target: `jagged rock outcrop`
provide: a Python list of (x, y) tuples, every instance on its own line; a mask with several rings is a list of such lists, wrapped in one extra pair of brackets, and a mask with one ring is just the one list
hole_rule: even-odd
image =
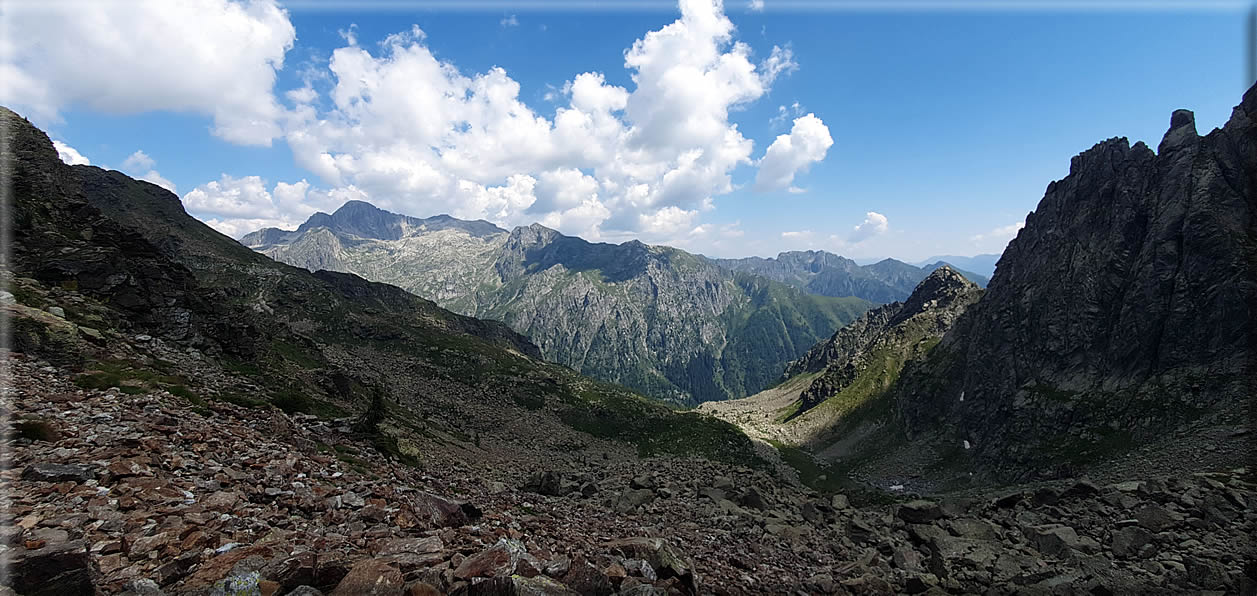
[(716, 404), (703, 404), (702, 409), (739, 426), (749, 433), (821, 452), (845, 436), (866, 433), (870, 427), (881, 425), (880, 416), (893, 403), (888, 393), (905, 365), (924, 358), (964, 310), (981, 296), (982, 290), (953, 269), (945, 266), (934, 271), (921, 282), (905, 302), (896, 302), (873, 309), (812, 348), (801, 358), (788, 364), (779, 385), (749, 398)]
[(593, 243), (535, 224), (507, 232), (484, 222), (465, 222), (445, 216), (421, 219), (388, 213), (361, 202), (350, 202), (331, 215), (317, 214), (295, 231), (264, 230), (245, 236), (240, 242), (284, 262), (313, 270), (323, 268), (349, 272), (396, 285), (461, 313), (501, 321), (538, 344), (544, 356), (590, 376), (621, 384), (660, 398), (687, 404), (742, 396), (764, 387), (779, 375), (780, 367), (868, 307), (861, 299), (820, 297), (749, 274), (733, 273), (685, 251), (633, 241), (622, 244)]
[(919, 283), (931, 272), (942, 266), (948, 266), (983, 288), (988, 281), (987, 277), (960, 269), (941, 260), (917, 266), (891, 259), (863, 266), (850, 259), (824, 251), (784, 251), (773, 258), (750, 257), (735, 259), (709, 259), (714, 262), (731, 270), (756, 274), (800, 288), (812, 293), (827, 296), (854, 296), (875, 302), (886, 303), (905, 300)]
[(1046, 194), (1002, 256), (984, 297), (961, 317), (924, 364), (906, 373), (897, 391), (899, 416), (910, 436), (971, 445), (964, 472), (1010, 479), (1059, 474), (1152, 441), (1184, 443), (1205, 429), (1234, 429), (1230, 452), (1254, 454), (1251, 424), (1255, 359), (1254, 312), (1257, 302), (1257, 87), (1249, 90), (1225, 126), (1200, 137), (1190, 111), (1176, 110), (1158, 150), (1120, 138), (1109, 139), (1073, 158), (1069, 175), (1048, 185)]
[(884, 361), (894, 361), (901, 367), (903, 362), (924, 355), (951, 326), (959, 315), (983, 294), (979, 287), (948, 266), (937, 269), (922, 281), (905, 302), (889, 304), (869, 312), (855, 323), (841, 329), (828, 341), (815, 347), (803, 358), (788, 365), (785, 374), (786, 378), (805, 372), (822, 372), (800, 395), (799, 415), (852, 385), (861, 375), (872, 368), (888, 373), (888, 380), (896, 377), (898, 372), (893, 364), (887, 366)]

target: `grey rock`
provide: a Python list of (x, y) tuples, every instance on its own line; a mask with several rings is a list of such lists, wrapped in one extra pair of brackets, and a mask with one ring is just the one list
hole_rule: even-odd
[(621, 493), (615, 501), (613, 508), (618, 513), (622, 514), (631, 512), (641, 506), (651, 502), (656, 498), (655, 491), (648, 489), (631, 489)]
[(940, 506), (936, 502), (921, 500), (915, 500), (904, 504), (899, 507), (897, 513), (898, 517), (909, 523), (919, 524), (928, 523), (941, 518), (943, 514)]
[(1115, 556), (1122, 558), (1128, 558), (1136, 556), (1141, 548), (1153, 541), (1153, 534), (1142, 527), (1132, 526), (1119, 529), (1113, 533), (1111, 548)]
[(70, 464), (34, 463), (27, 466), (22, 473), (22, 479), (27, 480), (49, 482), (85, 482), (95, 477), (95, 469), (88, 465)]

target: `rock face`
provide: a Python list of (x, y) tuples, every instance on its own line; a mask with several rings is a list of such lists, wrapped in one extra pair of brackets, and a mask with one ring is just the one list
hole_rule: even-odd
[(718, 264), (731, 270), (756, 274), (825, 296), (854, 296), (875, 302), (886, 303), (905, 300), (920, 282), (933, 271), (943, 266), (949, 266), (980, 287), (986, 287), (988, 277), (960, 269), (941, 260), (916, 266), (893, 259), (885, 259), (877, 263), (862, 266), (852, 260), (824, 251), (784, 251), (773, 258), (752, 257), (736, 259), (712, 259)]
[[(1184, 430), (1177, 442), (1204, 428), (1244, 427), (1252, 413), (1257, 291), (1257, 90), (1249, 89), (1225, 126), (1199, 137), (1190, 111), (1176, 110), (1156, 153), (1142, 142), (1131, 146), (1125, 138), (1109, 139), (1073, 158), (1068, 177), (1050, 184), (1042, 201), (1004, 253), (985, 295), (959, 319), (924, 365), (906, 374), (898, 390), (899, 413), (911, 437), (945, 436), (948, 444), (972, 443), (972, 471), (1006, 478), (1029, 478), (1037, 468), (1051, 474)], [(1240, 439), (1252, 454), (1252, 434)]]
[(748, 395), (773, 382), (783, 365), (870, 306), (861, 299), (818, 296), (761, 277), (729, 271), (695, 255), (671, 248), (632, 242), (622, 244), (590, 243), (535, 224), (507, 232), (484, 222), (467, 222), (444, 216), (422, 219), (389, 213), (354, 200), (332, 214), (317, 214), (294, 232), (266, 229), (245, 236), (240, 242), (278, 260), (304, 268), (352, 272), (373, 280), (393, 284), (464, 314), (501, 321), (536, 342), (545, 357), (599, 379), (619, 383), (655, 397), (688, 404)]

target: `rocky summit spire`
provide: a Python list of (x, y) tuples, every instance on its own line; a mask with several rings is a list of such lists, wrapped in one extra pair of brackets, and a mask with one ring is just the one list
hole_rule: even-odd
[(1197, 142), (1200, 138), (1197, 132), (1193, 111), (1180, 109), (1173, 112), (1169, 129), (1164, 136), (1158, 148), (1158, 153), (1164, 153), (1185, 145)]
[(920, 313), (928, 309), (937, 307), (944, 308), (948, 307), (958, 299), (971, 293), (979, 287), (952, 268), (945, 265), (935, 270), (920, 282), (901, 308), (895, 319), (902, 320)]

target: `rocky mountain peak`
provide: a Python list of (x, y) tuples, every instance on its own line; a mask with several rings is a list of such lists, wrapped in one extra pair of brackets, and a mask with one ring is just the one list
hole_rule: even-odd
[(901, 313), (907, 313), (906, 317), (918, 313), (929, 307), (938, 306), (945, 307), (961, 296), (978, 289), (978, 286), (949, 266), (944, 265), (936, 269), (920, 282), (905, 303)]
[(1185, 109), (1174, 110), (1171, 116), (1170, 128), (1166, 133), (1158, 148), (1158, 153), (1163, 153), (1188, 144), (1193, 144), (1199, 140), (1193, 112)]
[(1104, 141), (1073, 159), (1069, 175), (1053, 183), (1002, 256), (1000, 266), (980, 302), (969, 309), (930, 355), (929, 362), (900, 378), (898, 406), (911, 436), (938, 431), (952, 444), (970, 443), (973, 474), (1015, 479), (1069, 473), (1069, 469), (1045, 470), (1037, 465), (1056, 456), (1055, 465), (1094, 466), (1120, 456), (1126, 449), (1163, 440), (1177, 428), (1176, 444), (1190, 444), (1210, 428), (1238, 427), (1245, 419), (1251, 389), (1243, 385), (1247, 363), (1252, 361), (1251, 324), (1254, 255), (1253, 230), (1257, 177), (1257, 89), (1252, 88), (1224, 126), (1200, 138), (1191, 111), (1175, 110), (1159, 153), (1120, 137)]

